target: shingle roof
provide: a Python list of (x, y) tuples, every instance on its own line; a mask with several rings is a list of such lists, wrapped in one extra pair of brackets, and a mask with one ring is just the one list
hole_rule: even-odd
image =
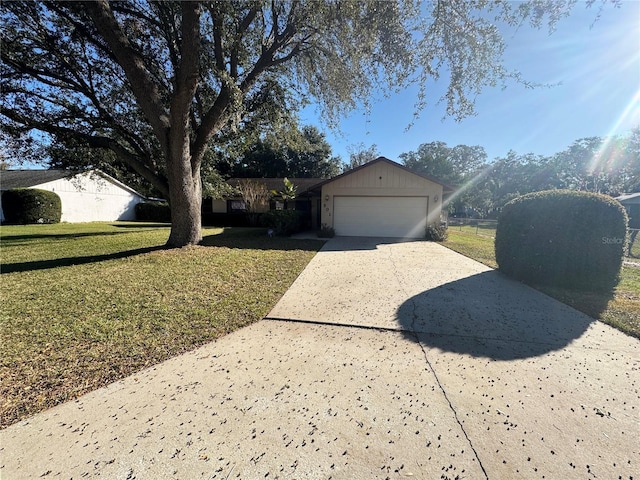
[(0, 190), (6, 190), (16, 188), (27, 188), (32, 187), (63, 178), (74, 175), (78, 172), (72, 172), (65, 170), (0, 170)]
[[(284, 187), (283, 178), (232, 178), (226, 181), (230, 186), (237, 187), (240, 182), (247, 180), (257, 182), (265, 185), (269, 191), (275, 190), (280, 192)], [(326, 180), (327, 179), (311, 178), (288, 178), (297, 188), (297, 194), (298, 196), (308, 191), (313, 187)]]

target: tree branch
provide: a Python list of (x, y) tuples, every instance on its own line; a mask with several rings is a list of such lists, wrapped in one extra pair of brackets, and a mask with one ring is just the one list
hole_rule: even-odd
[(237, 78), (238, 74), (238, 53), (244, 34), (255, 18), (259, 9), (254, 5), (240, 23), (237, 30), (237, 35), (231, 50), (230, 63), (230, 72), (233, 79)]
[(214, 52), (216, 68), (221, 71), (225, 69), (224, 55), (222, 39), (222, 32), (223, 26), (222, 19), (222, 15), (217, 14), (214, 9), (210, 7), (209, 9), (209, 13), (212, 19), (213, 25), (214, 47)]
[[(200, 11), (199, 4), (195, 2), (181, 2), (182, 12), (182, 28), (181, 57), (180, 66), (176, 73), (176, 87), (171, 102), (170, 116), (172, 123), (170, 134), (170, 146), (173, 158), (180, 158), (190, 152), (184, 151), (190, 146), (189, 131), (189, 126), (191, 122), (191, 108), (199, 80), (199, 66), (201, 42), (200, 35)], [(192, 166), (195, 171), (199, 161), (191, 158)]]
[[(25, 73), (32, 76), (37, 80), (52, 87), (65, 88), (77, 91), (81, 89), (81, 85), (70, 78), (59, 73), (48, 70), (44, 70), (38, 69), (14, 58), (9, 57), (3, 53), (0, 53), (0, 58), (5, 64), (14, 68), (19, 73)], [(62, 83), (54, 82), (56, 80)]]
[(170, 121), (161, 99), (162, 97), (156, 85), (152, 80), (149, 72), (145, 66), (144, 59), (131, 44), (115, 18), (107, 0), (98, 0), (83, 3), (102, 37), (103, 37), (112, 51), (118, 63), (124, 70), (139, 105), (153, 129), (164, 151), (168, 152), (168, 133), (170, 126)]
[(150, 162), (149, 157), (134, 154), (116, 140), (109, 137), (87, 134), (71, 128), (56, 125), (49, 120), (45, 121), (38, 121), (33, 118), (27, 118), (14, 111), (0, 106), (0, 114), (14, 121), (45, 132), (58, 136), (68, 136), (76, 139), (94, 148), (105, 148), (112, 151), (124, 162), (140, 175), (148, 181), (164, 195), (169, 199), (169, 191), (168, 182), (148, 166)]
[(116, 60), (112, 52), (100, 39), (96, 38), (95, 33), (88, 28), (89, 27), (71, 16), (69, 14), (66, 10), (59, 5), (59, 2), (53, 1), (44, 2), (48, 8), (55, 12), (67, 21), (71, 23), (77, 31), (101, 52), (110, 59), (115, 61)]
[[(290, 45), (297, 32), (295, 13), (297, 3), (293, 3), (287, 17), (287, 23), (281, 34), (278, 30), (278, 16), (276, 6), (272, 1), (272, 22), (274, 22), (269, 36), (268, 46), (263, 44), (262, 52), (254, 67), (246, 76), (240, 85), (240, 89), (244, 94), (251, 88), (261, 74), (271, 67), (284, 63), (300, 53), (301, 49), (301, 42), (297, 43), (288, 54), (283, 57), (274, 60), (276, 53)], [(308, 40), (309, 36), (306, 36), (304, 41)]]
[(173, 5), (169, 5), (165, 3), (151, 3), (153, 8), (157, 9), (157, 13), (160, 19), (159, 26), (160, 31), (164, 33), (169, 54), (169, 58), (174, 69), (174, 71), (177, 70), (179, 62), (179, 51), (178, 40), (179, 38), (177, 25), (176, 25), (172, 9)]
[(192, 146), (192, 159), (201, 159), (213, 134), (221, 128), (228, 119), (228, 117), (225, 113), (231, 101), (231, 93), (228, 87), (223, 86), (220, 91), (214, 103), (202, 120), (200, 127), (198, 128), (196, 137)]

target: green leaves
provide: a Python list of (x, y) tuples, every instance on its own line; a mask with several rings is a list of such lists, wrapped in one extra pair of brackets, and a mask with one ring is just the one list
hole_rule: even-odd
[(622, 261), (625, 243), (627, 216), (621, 205), (609, 197), (592, 193), (563, 190), (553, 190), (528, 194), (514, 199), (504, 207), (499, 218), (495, 239), (496, 259), (501, 271), (519, 280), (535, 284), (589, 290), (610, 290), (617, 284)]
[(294, 185), (292, 181), (285, 177), (283, 180), (283, 189), (277, 192), (276, 193), (284, 200), (292, 200), (296, 198), (297, 192), (297, 186)]
[(417, 172), (430, 175), (447, 184), (458, 185), (467, 180), (470, 175), (474, 174), (485, 165), (487, 157), (483, 147), (475, 146), (458, 145), (454, 147), (448, 147), (445, 142), (436, 141), (428, 143), (421, 144), (416, 151), (401, 154), (400, 156), (405, 166)]
[(276, 131), (272, 130), (260, 137), (256, 138), (251, 135), (243, 141), (243, 145), (232, 145), (219, 151), (218, 167), (227, 169), (229, 176), (241, 178), (280, 178), (284, 177), (305, 178), (329, 178), (338, 174), (340, 169), (340, 158), (331, 157), (331, 147), (323, 134), (314, 126), (305, 126), (300, 129), (295, 123), (288, 128), (283, 128)]

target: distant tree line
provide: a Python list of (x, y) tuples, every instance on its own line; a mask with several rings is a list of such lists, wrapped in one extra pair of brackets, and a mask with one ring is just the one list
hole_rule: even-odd
[(458, 189), (449, 201), (449, 211), (487, 218), (495, 217), (506, 203), (523, 194), (544, 190), (563, 189), (601, 193), (615, 197), (625, 193), (640, 192), (640, 125), (631, 130), (628, 135), (604, 138), (592, 137), (576, 140), (567, 149), (550, 156), (537, 155), (532, 153), (522, 154), (511, 151), (505, 156), (488, 161), (484, 147), (460, 145), (451, 148), (443, 142), (433, 142), (420, 145), (417, 150), (399, 155), (402, 163), (409, 168), (432, 176)]

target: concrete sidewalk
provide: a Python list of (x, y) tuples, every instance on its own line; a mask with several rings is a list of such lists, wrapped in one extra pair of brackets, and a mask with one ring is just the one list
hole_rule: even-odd
[(308, 479), (394, 478), (490, 479), (533, 478), (634, 478), (640, 470), (640, 342), (440, 246), (426, 242), (392, 242), (388, 240), (336, 238), (327, 243), (266, 319), (210, 344), (0, 431), (0, 479), (55, 478), (190, 479), (265, 478)]

